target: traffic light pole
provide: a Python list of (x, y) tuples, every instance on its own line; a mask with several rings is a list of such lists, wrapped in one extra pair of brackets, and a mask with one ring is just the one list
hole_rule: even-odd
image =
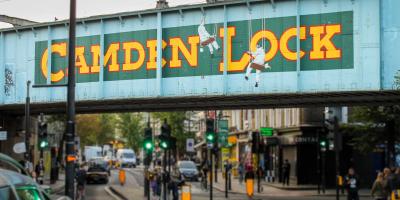
[(340, 167), (340, 154), (339, 139), (338, 124), (338, 120), (336, 116), (335, 116), (333, 121), (334, 127), (334, 138), (335, 152), (335, 156), (336, 178), (336, 200), (338, 200), (340, 199), (339, 190), (340, 190), (339, 185)]
[(209, 152), (210, 158), (210, 165), (211, 165), (209, 169), (210, 169), (210, 200), (214, 199), (213, 198), (213, 172), (212, 168), (213, 164), (213, 156), (212, 149), (210, 149), (210, 154)]
[(25, 108), (25, 143), (26, 149), (25, 158), (27, 162), (32, 162), (30, 153), (30, 140), (31, 136), (30, 127), (30, 97), (29, 93), (30, 87), (30, 81), (27, 81), (27, 92)]
[(75, 141), (74, 143), (75, 135), (75, 57), (76, 21), (76, 0), (70, 0), (70, 18), (69, 27), (68, 66), (68, 79), (67, 102), (67, 122), (65, 140), (66, 138), (66, 159), (65, 182), (65, 195), (74, 200), (74, 184), (75, 172), (74, 168), (75, 162), (75, 153), (74, 149)]
[(164, 150), (163, 166), (163, 173), (164, 171), (163, 176), (163, 199), (166, 200), (167, 200), (167, 168), (166, 170), (167, 166), (166, 164), (167, 160), (167, 150)]

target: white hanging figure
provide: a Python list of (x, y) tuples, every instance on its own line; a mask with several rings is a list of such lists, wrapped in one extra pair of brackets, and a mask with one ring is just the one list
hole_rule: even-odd
[(211, 36), (206, 29), (204, 25), (204, 18), (201, 22), (201, 23), (198, 28), (198, 32), (200, 39), (200, 52), (203, 52), (203, 47), (208, 46), (210, 53), (213, 54), (215, 48), (216, 51), (217, 50), (219, 49), (219, 46), (217, 42), (216, 43), (215, 35)]
[(265, 63), (265, 52), (264, 48), (260, 45), (257, 45), (257, 47), (255, 51), (253, 52), (248, 51), (247, 53), (251, 56), (251, 60), (248, 65), (246, 71), (245, 79), (248, 80), (249, 76), (251, 75), (252, 69), (256, 69), (256, 82), (255, 87), (258, 87), (259, 81), (260, 83), (260, 78), (261, 70), (271, 68), (268, 63)]

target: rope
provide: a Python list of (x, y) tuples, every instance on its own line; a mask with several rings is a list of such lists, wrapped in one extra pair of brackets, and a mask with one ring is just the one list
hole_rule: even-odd
[(251, 41), (252, 33), (252, 29), (251, 18), (252, 20), (251, 15), (251, 14), (249, 11), (248, 22), (248, 30), (249, 34), (248, 39), (248, 46), (250, 53), (251, 51)]

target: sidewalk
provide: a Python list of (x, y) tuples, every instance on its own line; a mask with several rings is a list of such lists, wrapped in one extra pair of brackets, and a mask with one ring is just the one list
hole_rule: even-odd
[(64, 191), (65, 181), (65, 175), (62, 171), (61, 173), (60, 171), (59, 178), (54, 184), (50, 184), (50, 178), (49, 176), (45, 176), (44, 179), (44, 184), (41, 186), (49, 186), (52, 194), (59, 194), (63, 192)]
[[(257, 195), (262, 196), (286, 197), (303, 196), (336, 196), (336, 189), (327, 189), (324, 194), (318, 194), (317, 186), (310, 185), (300, 186), (295, 185), (291, 186), (284, 186), (280, 183), (268, 183), (261, 179), (261, 192), (259, 195), (257, 192), (257, 181), (255, 178), (254, 183), (254, 191)], [(246, 194), (246, 186), (244, 181), (241, 185), (238, 179), (232, 177), (232, 190), (229, 191), (229, 193)], [(218, 183), (213, 182), (213, 188), (221, 192), (225, 192), (225, 180), (222, 176), (222, 173), (218, 173)], [(365, 197), (370, 197), (370, 190), (366, 189), (363, 189), (359, 191), (360, 196)], [(341, 193), (340, 192), (341, 196), (346, 195)]]

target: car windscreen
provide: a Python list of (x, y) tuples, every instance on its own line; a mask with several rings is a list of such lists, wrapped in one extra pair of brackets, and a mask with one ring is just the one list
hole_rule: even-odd
[(95, 167), (90, 167), (88, 170), (88, 172), (105, 172), (106, 171), (104, 167), (98, 166), (93, 166)]
[(134, 158), (135, 154), (134, 156), (134, 153), (123, 153), (122, 156), (124, 158), (128, 158), (129, 159)]
[(0, 187), (0, 199), (9, 200), (15, 200), (16, 198), (13, 192), (12, 193), (12, 189), (8, 186), (3, 186), (5, 187)]
[(179, 165), (180, 168), (184, 168), (189, 169), (196, 168), (195, 164), (192, 162), (181, 162)]
[(16, 188), (17, 195), (18, 195), (20, 200), (45, 200), (41, 197), (40, 193), (36, 187), (32, 186), (21, 186)]

